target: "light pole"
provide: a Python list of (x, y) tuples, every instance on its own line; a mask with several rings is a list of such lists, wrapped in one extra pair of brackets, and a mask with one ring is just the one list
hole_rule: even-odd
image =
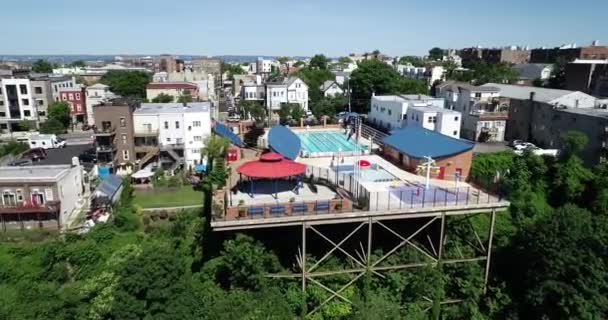
[(426, 174), (425, 189), (429, 189), (430, 183), (430, 173), (431, 165), (436, 162), (429, 156), (425, 156), (424, 158), (428, 161), (427, 162), (423, 164), (426, 166)]

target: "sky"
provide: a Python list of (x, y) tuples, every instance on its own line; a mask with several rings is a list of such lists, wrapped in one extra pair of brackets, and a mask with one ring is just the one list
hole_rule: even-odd
[(485, 47), (516, 45), (536, 47), (543, 46), (558, 46), (566, 43), (589, 44), (593, 40), (599, 40), (601, 44), (608, 44), (608, 32), (604, 23), (608, 5), (607, 0), (448, 0), (250, 0), (106, 0), (100, 1), (78, 0), (20, 0), (16, 1), (4, 1), (0, 15), (3, 26), (0, 30), (0, 54), (159, 54), (164, 53), (190, 55), (265, 55), (308, 56), (319, 53), (334, 57), (377, 49), (390, 55), (424, 55), (431, 47), (460, 48), (478, 45)]

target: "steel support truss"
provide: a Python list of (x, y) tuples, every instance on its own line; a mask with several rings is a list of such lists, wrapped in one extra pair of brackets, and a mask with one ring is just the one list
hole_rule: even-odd
[[(301, 223), (301, 245), (296, 256), (297, 267), (301, 271), (287, 274), (270, 274), (266, 277), (300, 279), (302, 294), (302, 318), (306, 318), (318, 311), (334, 299), (339, 299), (351, 304), (351, 300), (342, 293), (367, 274), (384, 278), (383, 271), (435, 266), (442, 264), (478, 263), (483, 262), (484, 291), (486, 290), (489, 274), (493, 237), (497, 211), (493, 208), (490, 213), (490, 224), (488, 232), (487, 243), (484, 244), (476, 230), (471, 225), (470, 218), (483, 213), (464, 214), (455, 216), (451, 214), (449, 223), (445, 212), (434, 217), (423, 217), (417, 218), (427, 220), (424, 224), (409, 234), (402, 234), (387, 225), (386, 220), (382, 221), (373, 217), (368, 217), (366, 221), (360, 222), (345, 236), (341, 240), (336, 242), (323, 233), (314, 225), (305, 222)], [(478, 253), (475, 257), (466, 257), (457, 249), (459, 257), (445, 257), (445, 245), (449, 238), (448, 228), (451, 223), (465, 223), (474, 237), (475, 241), (466, 243)], [(373, 235), (374, 225), (378, 226), (376, 232), (382, 231), (390, 233), (400, 240), (398, 244), (379, 258), (373, 258)], [(319, 237), (329, 244), (331, 248), (318, 260), (313, 264), (309, 266), (305, 258), (307, 254), (307, 237), (312, 234)], [(426, 258), (425, 262), (407, 262), (399, 264), (386, 265), (382, 263), (403, 247), (408, 247), (415, 250)], [(329, 296), (312, 310), (307, 311), (306, 289), (309, 284), (317, 286), (328, 292)], [(346, 269), (318, 271), (319, 267), (330, 257), (338, 253), (344, 254), (353, 267)], [(353, 253), (345, 250), (342, 246), (358, 232), (365, 228), (367, 232), (367, 240), (365, 244), (359, 243), (360, 248)], [(412, 240), (435, 223), (440, 223), (438, 238), (434, 244), (429, 234), (425, 235), (429, 246), (421, 246)], [(352, 279), (341, 287), (337, 289), (330, 288), (319, 281), (323, 277), (350, 274)], [(442, 305), (462, 302), (458, 299), (449, 299), (439, 302)], [(431, 299), (422, 296), (422, 299), (432, 305)]]

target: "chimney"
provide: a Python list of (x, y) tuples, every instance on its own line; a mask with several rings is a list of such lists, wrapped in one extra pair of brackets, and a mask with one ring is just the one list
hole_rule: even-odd
[(535, 97), (535, 93), (536, 94), (533, 90), (531, 93), (530, 91), (530, 100), (533, 101), (534, 101)]

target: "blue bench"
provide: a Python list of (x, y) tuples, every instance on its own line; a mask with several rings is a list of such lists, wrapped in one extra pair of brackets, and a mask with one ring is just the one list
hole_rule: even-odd
[(249, 208), (248, 209), (248, 215), (263, 215), (264, 212), (264, 208), (262, 207), (251, 207)]
[(303, 203), (299, 204), (294, 204), (292, 207), (292, 214), (304, 213), (308, 211), (308, 207), (306, 203)]
[(315, 205), (315, 211), (329, 211), (330, 205), (329, 201), (325, 202), (317, 202)]
[(270, 208), (270, 214), (275, 215), (280, 215), (285, 213), (285, 207), (283, 206), (274, 206)]

